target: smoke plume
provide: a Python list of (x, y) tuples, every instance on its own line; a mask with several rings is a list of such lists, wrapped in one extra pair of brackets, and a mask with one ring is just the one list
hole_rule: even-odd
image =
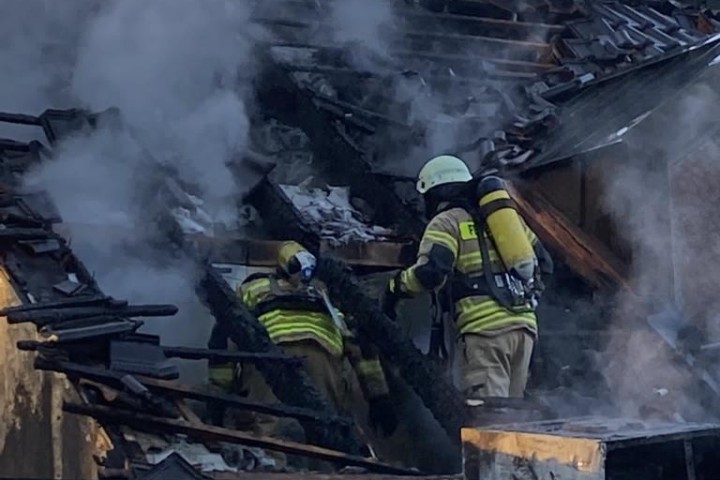
[[(647, 316), (655, 326), (661, 326), (670, 340), (677, 344), (677, 335), (690, 326), (701, 329), (708, 344), (717, 333), (714, 312), (718, 302), (715, 288), (720, 278), (709, 266), (720, 261), (720, 250), (715, 246), (720, 224), (713, 204), (718, 198), (716, 185), (720, 170), (713, 160), (720, 149), (717, 143), (718, 119), (712, 105), (718, 102), (718, 94), (709, 86), (716, 73), (703, 81), (674, 95), (677, 101), (669, 103), (627, 134), (628, 155), (606, 178), (605, 206), (613, 218), (620, 236), (628, 242), (632, 255), (634, 295), (624, 294), (617, 299), (618, 306), (612, 327), (620, 332), (611, 339), (606, 353), (609, 363), (606, 372), (618, 404), (625, 415), (640, 415), (648, 408), (662, 408), (664, 417), (707, 419), (707, 412), (703, 413), (691, 388), (697, 381), (654, 331), (645, 327)], [(673, 135), (667, 135), (669, 127), (673, 129)]]
[[(536, 60), (536, 51), (509, 43), (485, 43), (478, 41), (459, 41), (451, 38), (459, 32), (426, 22), (417, 22), (408, 12), (413, 9), (424, 9), (386, 0), (333, 2), (331, 17), (335, 43), (345, 48), (352, 66), (393, 80), (389, 85), (383, 83), (368, 93), (367, 106), (409, 125), (414, 132), (386, 132), (387, 144), (379, 154), (378, 168), (395, 174), (414, 176), (424, 161), (435, 155), (446, 153), (460, 153), (473, 169), (479, 168), (482, 158), (477, 148), (468, 148), (484, 139), (491, 139), (511, 121), (515, 102), (520, 100), (521, 94), (511, 83), (494, 74), (498, 70), (508, 69), (502, 63), (488, 62), (488, 58), (499, 60)], [(529, 31), (527, 40), (546, 39), (548, 31)], [(435, 40), (419, 39), (420, 34), (450, 34), (448, 38)], [(377, 96), (384, 96), (387, 100), (377, 101)], [(459, 82), (461, 76), (470, 82)]]
[(158, 163), (173, 169), (181, 181), (194, 184), (201, 207), (214, 221), (228, 222), (236, 214), (231, 208), (240, 189), (226, 165), (246, 147), (249, 125), (245, 101), (251, 77), (248, 7), (242, 2), (219, 0), (132, 0), (60, 2), (35, 0), (11, 2), (10, 15), (3, 15), (0, 39), (12, 47), (0, 50), (4, 64), (11, 66), (0, 94), (0, 108), (36, 114), (47, 108), (78, 107), (97, 112), (115, 106), (122, 114), (123, 126), (103, 121), (92, 132), (82, 132), (61, 142), (53, 160), (44, 164), (27, 180), (28, 187), (48, 190), (63, 217), (74, 250), (91, 270), (106, 293), (135, 302), (176, 303), (181, 312), (172, 319), (148, 320), (144, 332), (161, 334), (164, 344), (204, 345), (213, 320), (198, 303), (193, 287), (194, 267), (179, 259), (165, 258), (148, 245), (156, 226), (148, 222), (147, 183)]

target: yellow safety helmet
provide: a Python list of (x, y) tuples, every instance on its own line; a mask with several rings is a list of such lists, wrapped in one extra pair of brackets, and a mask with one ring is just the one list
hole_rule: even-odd
[(302, 281), (309, 281), (313, 276), (317, 262), (315, 256), (310, 253), (307, 249), (297, 242), (293, 241), (289, 241), (283, 243), (280, 247), (278, 253), (278, 267), (288, 275), (292, 277), (299, 276)]
[(460, 158), (449, 155), (441, 155), (431, 159), (423, 166), (418, 175), (417, 190), (420, 194), (424, 194), (432, 188), (440, 185), (452, 183), (463, 183), (471, 181), (473, 177), (468, 167)]

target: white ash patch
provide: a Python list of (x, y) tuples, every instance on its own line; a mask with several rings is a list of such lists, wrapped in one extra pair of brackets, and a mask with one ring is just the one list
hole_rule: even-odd
[(355, 242), (365, 242), (386, 240), (391, 233), (388, 229), (378, 226), (365, 224), (361, 219), (361, 214), (352, 206), (348, 188), (342, 187), (310, 188), (302, 184), (297, 186), (291, 185), (279, 185), (282, 190), (298, 211), (306, 224), (315, 228), (323, 239), (335, 246)]

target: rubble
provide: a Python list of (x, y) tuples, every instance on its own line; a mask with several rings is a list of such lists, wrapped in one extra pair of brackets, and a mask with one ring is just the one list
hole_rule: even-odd
[(287, 185), (280, 185), (280, 187), (307, 223), (318, 230), (321, 238), (328, 241), (330, 245), (338, 245), (353, 242), (366, 242), (372, 240), (384, 240), (392, 233), (389, 229), (376, 226), (369, 226), (359, 220), (360, 215), (351, 204), (348, 188), (331, 187), (321, 188), (308, 188), (302, 184), (297, 186)]
[[(355, 266), (391, 269), (407, 264), (408, 255), (362, 262), (374, 244), (417, 239), (424, 228), (421, 204), (404, 177), (415, 173), (414, 152), (427, 153), (437, 132), (458, 137), (445, 148), (462, 154), (479, 170), (496, 168), (505, 173), (525, 173), (569, 157), (622, 142), (624, 134), (660, 104), (659, 94), (686, 86), (717, 57), (718, 13), (674, 2), (582, 2), (528, 1), (498, 7), (496, 2), (420, 2), (431, 10), (397, 1), (393, 37), (383, 58), (368, 53), (362, 69), (352, 62), (342, 45), (328, 44), (321, 2), (295, 18), (283, 18), (283, 7), (254, 18), (274, 32), (275, 39), (259, 46), (256, 53), (263, 66), (256, 93), (263, 126), (253, 128), (252, 155), (264, 164), (262, 177), (243, 200), (254, 206), (273, 240), (296, 239), (322, 255), (359, 249)], [(198, 271), (198, 294), (219, 324), (228, 329), (240, 352), (222, 358), (255, 362), (283, 404), (263, 405), (174, 382), (178, 372), (167, 363), (168, 358), (208, 359), (224, 354), (162, 345), (159, 338), (136, 333), (144, 317), (175, 314), (174, 306), (131, 306), (103, 295), (92, 276), (50, 226), (53, 217), (30, 205), (31, 196), (3, 190), (0, 214), (4, 265), (26, 304), (4, 312), (9, 323), (32, 322), (41, 332), (40, 339), (20, 342), (18, 348), (36, 352), (38, 368), (67, 374), (82, 398), (65, 406), (67, 411), (96, 418), (117, 442), (117, 458), (104, 465), (108, 471), (133, 464), (135, 478), (159, 478), (170, 473), (205, 479), (198, 471), (234, 473), (274, 468), (263, 448), (301, 454), (374, 471), (408, 475), (420, 473), (360, 456), (363, 444), (352, 429), (353, 422), (334, 413), (293, 360), (284, 357), (256, 319), (237, 300), (231, 287), (218, 270), (221, 237), (203, 202), (169, 174), (161, 182), (156, 206), (164, 240), (193, 262)], [(451, 438), (470, 421), (470, 413), (437, 364), (421, 354), (379, 310), (344, 263), (322, 257), (319, 272), (342, 308), (366, 320), (362, 329), (420, 397)], [(522, 191), (516, 196), (522, 211), (541, 237), (565, 253), (563, 259), (575, 273), (597, 289), (628, 288), (626, 267), (542, 198)], [(0, 114), (0, 120), (43, 127), (49, 145), (0, 140), (3, 179), (12, 187), (28, 168), (52, 155), (51, 147), (70, 132), (93, 128), (96, 117), (86, 112), (49, 110), (39, 116)], [(694, 458), (689, 444), (697, 437), (715, 438), (716, 426), (648, 428), (644, 425), (618, 424), (615, 436), (607, 431), (611, 422), (603, 419), (604, 430), (590, 422), (526, 425), (516, 431), (577, 438), (577, 430), (599, 437), (593, 455), (609, 445), (660, 442), (669, 436), (682, 440), (687, 464)], [(205, 424), (187, 404), (188, 399), (301, 419), (311, 445), (262, 438)], [(249, 250), (262, 247), (247, 240), (237, 257), (242, 265), (272, 266), (272, 258)], [(438, 105), (423, 117), (411, 109), (418, 97)], [(406, 81), (418, 89), (409, 99), (394, 95)], [(633, 104), (619, 117), (612, 111), (617, 103)], [(125, 451), (128, 443), (139, 445), (143, 458)], [(582, 128), (571, 127), (578, 118), (585, 119)], [(311, 173), (320, 175), (311, 182), (302, 182)], [(570, 470), (583, 467), (573, 458)], [(600, 456), (587, 460), (597, 468)]]

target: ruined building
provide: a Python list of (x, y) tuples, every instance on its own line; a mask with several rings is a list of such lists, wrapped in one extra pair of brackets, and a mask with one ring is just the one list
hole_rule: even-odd
[[(568, 0), (481, 1), (477, 0), (273, 0), (228, 2), (225, 10), (208, 7), (174, 19), (170, 9), (128, 1), (125, 7), (88, 3), (76, 22), (88, 32), (63, 36), (79, 43), (72, 83), (76, 96), (86, 88), (85, 104), (69, 109), (50, 103), (33, 112), (0, 106), (0, 187), (3, 313), (1, 348), (6, 366), (1, 398), (0, 476), (111, 479), (290, 478), (301, 474), (272, 473), (271, 450), (345, 467), (335, 475), (374, 478), (408, 475), (440, 478), (715, 479), (718, 468), (720, 388), (714, 355), (719, 341), (715, 318), (717, 165), (720, 119), (715, 112), (719, 91), (720, 17), (713, 2)], [(425, 298), (407, 304), (395, 323), (380, 312), (377, 300), (384, 278), (411, 262), (425, 222), (413, 181), (419, 165), (444, 151), (462, 156), (478, 173), (497, 169), (510, 181), (517, 207), (557, 260), (558, 270), (538, 311), (542, 329), (526, 400), (491, 401), (470, 410), (454, 387), (440, 360), (428, 354), (429, 306)], [(273, 269), (279, 241), (300, 240), (321, 258), (318, 272), (342, 309), (364, 320), (360, 327), (381, 352), (403, 420), (396, 438), (372, 440), (375, 457), (369, 458), (354, 420), (338, 415), (314, 388), (294, 357), (285, 356), (233, 291), (248, 273)], [(250, 361), (263, 374), (281, 403), (269, 406), (209, 390), (206, 381), (207, 359)], [(207, 403), (297, 419), (307, 434), (299, 441), (269, 439), (205, 423)], [(165, 99), (193, 97), (192, 82), (204, 82), (221, 92), (189, 114)], [(208, 351), (204, 346), (213, 323), (224, 324), (240, 351)], [(203, 70), (200, 61), (209, 57), (234, 72)], [(159, 129), (152, 119), (161, 106), (171, 113)], [(41, 55), (54, 56), (62, 46), (43, 44)], [(103, 82), (117, 79), (120, 89), (102, 90)], [(151, 72), (162, 72), (172, 81), (157, 83)], [(228, 47), (202, 50), (207, 39)], [(148, 91), (137, 101), (132, 89)]]

